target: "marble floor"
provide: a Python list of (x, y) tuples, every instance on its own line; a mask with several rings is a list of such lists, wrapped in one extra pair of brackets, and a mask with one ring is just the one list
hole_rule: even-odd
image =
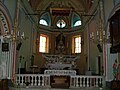
[(81, 88), (71, 88), (67, 89), (55, 88), (42, 88), (44, 87), (40, 88), (41, 87), (37, 88), (28, 87), (24, 88), (9, 88), (9, 90), (111, 90), (107, 88), (99, 88), (91, 87), (87, 88), (89, 87), (85, 88), (87, 87)]

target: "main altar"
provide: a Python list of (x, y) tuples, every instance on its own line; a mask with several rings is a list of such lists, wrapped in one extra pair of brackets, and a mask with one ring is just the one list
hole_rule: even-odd
[(57, 39), (59, 40), (57, 40), (58, 44), (57, 42), (56, 47), (57, 53), (53, 55), (49, 54), (43, 54), (42, 56), (44, 57), (45, 61), (45, 66), (46, 70), (44, 72), (45, 75), (50, 75), (50, 83), (51, 87), (60, 88), (64, 87), (65, 88), (69, 88), (70, 84), (70, 77), (72, 76), (76, 76), (76, 69), (75, 71), (76, 66), (76, 62), (79, 57), (80, 56), (74, 55), (65, 55), (65, 41), (63, 33), (62, 32), (58, 35)]
[(76, 68), (76, 61), (79, 57), (80, 56), (70, 55), (47, 55), (43, 54), (43, 56), (45, 59), (46, 60), (45, 67), (46, 68), (52, 70), (50, 69), (55, 70), (72, 70)]
[(70, 76), (74, 76), (76, 75), (76, 71), (74, 70), (76, 67), (76, 60), (80, 57), (73, 55), (61, 55), (63, 54), (55, 55), (46, 55), (44, 54), (43, 56), (45, 59), (46, 60), (45, 67), (47, 70), (44, 71), (45, 76), (46, 75), (50, 75), (50, 83), (51, 87), (56, 88), (63, 88), (61, 87), (65, 88), (69, 88), (70, 84)]

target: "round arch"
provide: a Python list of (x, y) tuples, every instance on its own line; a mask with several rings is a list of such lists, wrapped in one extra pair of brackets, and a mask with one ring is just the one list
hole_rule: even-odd
[(7, 34), (11, 33), (12, 28), (12, 24), (9, 12), (7, 8), (1, 3), (3, 2), (0, 2), (0, 16), (1, 22), (3, 29), (1, 32), (3, 33), (1, 34)]
[(43, 13), (42, 13), (41, 17), (40, 15), (39, 22), (41, 20), (45, 20), (47, 22), (48, 26), (51, 26), (51, 20), (50, 13), (49, 12), (45, 12)]
[[(13, 56), (14, 58), (13, 53), (13, 49), (14, 51), (13, 47), (13, 43), (11, 42), (9, 41), (11, 40), (6, 41), (8, 40), (4, 40), (4, 36), (11, 34), (12, 28), (12, 21), (10, 17), (10, 14), (8, 10), (5, 5), (1, 2), (0, 3), (0, 52), (1, 54), (0, 59), (0, 63), (1, 61), (0, 67), (2, 67), (0, 73), (1, 71), (0, 75), (1, 73), (2, 75), (1, 74), (2, 78), (6, 78), (10, 79), (12, 75), (11, 73), (12, 71), (11, 67), (12, 69)], [(7, 54), (6, 51), (3, 51), (6, 49), (2, 48), (5, 46), (3, 45), (6, 45), (5, 48), (6, 46)], [(6, 56), (8, 57), (1, 56), (4, 54)], [(8, 62), (10, 63), (7, 63)]]
[(80, 14), (78, 14), (75, 12), (73, 12), (71, 16), (71, 27), (76, 27), (74, 26), (77, 21), (81, 21), (81, 19), (79, 15)]

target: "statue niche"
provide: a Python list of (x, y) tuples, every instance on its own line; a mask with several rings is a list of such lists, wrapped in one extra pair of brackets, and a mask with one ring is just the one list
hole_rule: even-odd
[(60, 33), (56, 38), (56, 47), (57, 53), (61, 54), (65, 52), (65, 35), (64, 37), (63, 33)]

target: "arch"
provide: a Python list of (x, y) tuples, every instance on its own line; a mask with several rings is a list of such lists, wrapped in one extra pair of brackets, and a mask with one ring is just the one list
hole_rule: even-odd
[(0, 36), (2, 35), (3, 25), (2, 27), (2, 22), (0, 22)]
[(42, 19), (40, 19), (39, 24), (41, 24), (47, 26), (48, 26), (48, 24), (46, 20)]
[[(1, 53), (7, 56), (8, 57), (10, 58), (8, 58), (2, 59), (5, 57), (1, 56), (3, 57), (0, 57), (1, 62), (0, 60), (1, 64), (0, 65), (1, 70), (3, 70), (1, 77), (2, 76), (7, 78), (11, 78), (11, 74), (12, 70), (11, 67), (12, 69), (13, 56), (14, 58), (13, 54), (13, 50), (15, 50), (11, 47), (13, 47), (12, 44), (13, 46), (12, 42), (8, 41), (7, 42), (9, 45), (10, 50), (9, 50), (7, 55), (6, 53), (2, 51), (2, 43), (4, 43), (4, 36), (7, 35), (11, 34), (12, 28), (12, 20), (11, 20), (9, 11), (1, 1), (0, 4), (0, 45), (1, 43), (0, 48), (0, 53)], [(10, 62), (11, 63), (6, 63), (6, 62)]]
[(120, 9), (118, 10), (117, 10), (113, 16), (109, 19), (109, 25), (110, 29), (109, 27), (110, 36), (111, 44), (111, 48), (110, 48), (112, 53), (113, 52), (115, 51), (116, 53), (119, 52), (120, 52), (120, 35), (119, 37), (120, 33), (120, 25), (119, 27), (120, 19), (119, 21), (120, 15)]
[[(43, 13), (40, 17), (39, 22), (40, 25), (40, 20), (44, 20), (48, 25), (45, 24), (45, 26), (51, 26), (51, 18), (49, 12), (47, 12)], [(43, 23), (42, 25), (44, 25)]]
[(72, 14), (71, 21), (71, 27), (74, 27), (82, 25), (80, 24), (82, 23), (80, 23), (76, 25), (76, 23), (81, 21), (81, 19), (79, 15), (77, 13), (73, 12)]
[(0, 2), (0, 16), (1, 22), (3, 29), (1, 32), (2, 32), (1, 36), (3, 34), (7, 34), (11, 33), (12, 28), (12, 24), (9, 12), (7, 8), (1, 3), (3, 2)]
[[(53, 23), (55, 28), (58, 28), (63, 29), (67, 27), (68, 26), (68, 22), (67, 17), (63, 16), (56, 16), (54, 19)], [(57, 25), (61, 20), (63, 24), (64, 21), (64, 24), (62, 28), (60, 28), (58, 24), (58, 27)]]
[(109, 19), (114, 15), (116, 11), (120, 10), (120, 4), (117, 4), (112, 10), (110, 14), (109, 15), (108, 19)]

